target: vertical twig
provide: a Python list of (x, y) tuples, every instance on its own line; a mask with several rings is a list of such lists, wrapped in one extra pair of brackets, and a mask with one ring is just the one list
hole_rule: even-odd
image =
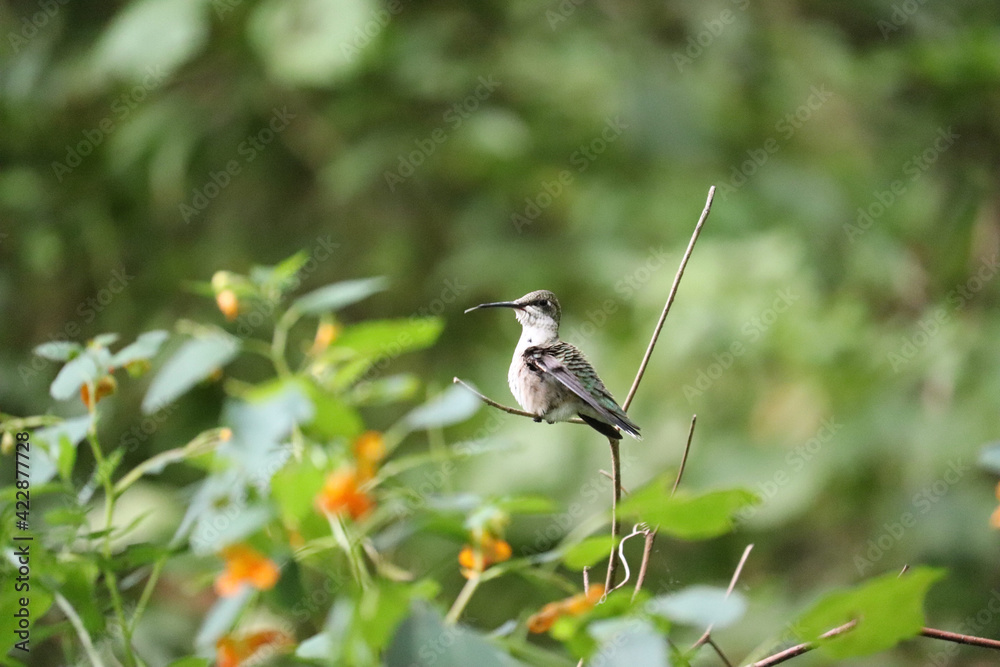
[(647, 570), (648, 564), (656, 536), (657, 529), (646, 531), (643, 555), (632, 597), (633, 601), (641, 589), (643, 585)]
[[(613, 542), (617, 541), (620, 534), (620, 526), (617, 514), (617, 506), (621, 498), (621, 484), (619, 440), (609, 438), (612, 462), (612, 482), (613, 486), (612, 507), (612, 534)], [(613, 585), (618, 565), (618, 550), (615, 544), (610, 553), (606, 576), (605, 591), (609, 592), (613, 589)]]
[(633, 383), (622, 406), (623, 410), (627, 411), (634, 397), (647, 366), (654, 348), (673, 302), (687, 263), (693, 251), (695, 243), (700, 235), (703, 226), (709, 214), (715, 194), (715, 186), (710, 186), (706, 203), (682, 259), (675, 277), (665, 305), (643, 358)]
[(686, 443), (677, 475), (674, 482), (671, 492), (671, 496), (676, 492), (684, 472), (690, 450), (697, 418), (696, 413), (692, 418)]

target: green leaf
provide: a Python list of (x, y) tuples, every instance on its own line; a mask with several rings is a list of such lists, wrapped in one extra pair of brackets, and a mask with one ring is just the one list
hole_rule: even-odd
[(37, 447), (32, 449), (30, 479), (33, 485), (42, 484), (49, 480), (58, 472), (64, 479), (68, 479), (75, 457), (76, 447), (86, 437), (91, 425), (92, 416), (88, 415), (66, 420), (56, 425), (36, 430), (31, 436)]
[(364, 357), (373, 359), (397, 357), (404, 353), (429, 347), (439, 338), (444, 326), (443, 320), (435, 317), (413, 318), (405, 319), (383, 320), (368, 321), (347, 327), (339, 335), (331, 348), (336, 352), (337, 348), (349, 348)]
[(120, 336), (116, 333), (102, 333), (97, 335), (89, 341), (89, 346), (99, 348), (107, 348), (116, 342), (117, 342)]
[(453, 385), (426, 403), (414, 409), (401, 420), (401, 425), (408, 430), (428, 429), (447, 426), (465, 420), (479, 409), (480, 401), (470, 392), (459, 385)]
[(751, 492), (740, 489), (723, 490), (694, 495), (681, 491), (671, 495), (664, 480), (657, 480), (629, 496), (621, 505), (619, 511), (621, 516), (659, 526), (659, 531), (687, 540), (705, 539), (728, 533), (733, 527), (733, 517), (738, 510), (757, 502), (757, 497)]
[(240, 345), (237, 339), (222, 333), (215, 333), (207, 336), (188, 340), (171, 356), (151, 383), (142, 403), (142, 409), (145, 414), (152, 414), (172, 402), (191, 388), (231, 361), (239, 351)]
[(588, 538), (568, 549), (563, 555), (562, 559), (565, 566), (574, 570), (580, 570), (593, 564), (599, 560), (608, 557), (612, 549), (617, 546), (618, 540), (610, 535), (602, 535)]
[(78, 343), (67, 341), (52, 341), (47, 343), (41, 344), (34, 348), (34, 354), (50, 360), (63, 362), (71, 359), (83, 351), (83, 347)]
[(249, 276), (251, 280), (265, 290), (274, 290), (280, 295), (296, 284), (295, 277), (309, 259), (309, 254), (304, 251), (299, 252), (271, 267), (256, 266), (252, 268)]
[(373, 649), (380, 652), (387, 646), (399, 624), (408, 615), (414, 586), (386, 581), (366, 589), (360, 603), (357, 618), (360, 623), (361, 633), (368, 645)]
[(445, 627), (439, 615), (422, 603), (414, 604), (413, 613), (399, 626), (385, 655), (385, 667), (468, 667), (472, 665), (479, 667), (503, 667), (521, 664), (499, 650), (477, 632), (462, 626)]
[(168, 332), (163, 330), (153, 330), (142, 334), (132, 343), (119, 351), (112, 356), (110, 365), (116, 369), (138, 360), (147, 360), (156, 355), (164, 341), (169, 337)]
[(200, 653), (214, 653), (216, 641), (224, 634), (230, 631), (244, 608), (253, 597), (256, 591), (248, 586), (243, 586), (235, 595), (228, 597), (220, 597), (208, 612), (194, 640), (195, 649)]
[(509, 514), (537, 514), (552, 513), (556, 506), (552, 499), (548, 497), (539, 495), (521, 495), (517, 496), (508, 496), (500, 498), (492, 504)]
[(325, 312), (336, 311), (386, 289), (388, 282), (385, 278), (377, 277), (339, 282), (315, 290), (299, 298), (292, 304), (292, 308), (306, 314), (320, 314)]
[(186, 657), (175, 661), (169, 664), (168, 667), (209, 667), (210, 663), (210, 659), (206, 658), (192, 657)]
[(324, 439), (331, 439), (337, 437), (354, 438), (364, 430), (364, 422), (355, 409), (310, 382), (304, 382), (303, 385), (316, 410), (308, 427), (315, 430)]
[(981, 452), (979, 457), (978, 464), (982, 467), (1000, 475), (1000, 442), (996, 442), (985, 446)]
[(658, 596), (647, 602), (647, 610), (651, 613), (663, 616), (677, 623), (705, 628), (712, 626), (722, 628), (731, 625), (741, 618), (745, 612), (747, 604), (745, 598), (737, 591), (727, 595), (725, 589), (710, 586), (696, 585), (672, 594)]
[(669, 667), (670, 661), (668, 645), (662, 633), (646, 620), (631, 618), (618, 618), (592, 623), (587, 630), (599, 643), (597, 651), (590, 656), (587, 663), (611, 667), (631, 667), (646, 666)]
[(120, 74), (144, 81), (146, 86), (152, 88), (163, 81), (168, 75), (201, 48), (208, 36), (209, 19), (206, 4), (197, 0), (141, 0), (125, 5), (102, 36), (97, 49), (95, 62), (98, 72)]
[(358, 383), (351, 388), (349, 398), (353, 404), (361, 406), (374, 406), (405, 401), (413, 399), (420, 387), (420, 382), (418, 377), (412, 374), (397, 374), (387, 377)]
[(284, 520), (294, 525), (304, 520), (309, 513), (314, 512), (313, 504), (314, 498), (323, 485), (324, 473), (309, 461), (302, 461), (287, 464), (271, 478), (271, 492), (274, 499)]
[[(822, 649), (832, 658), (840, 660), (880, 652), (891, 648), (901, 641), (917, 635), (925, 624), (922, 607), (925, 595), (931, 584), (944, 576), (944, 570), (918, 566), (900, 577), (895, 573), (888, 573), (854, 588), (833, 592), (825, 596), (803, 615), (793, 627), (797, 635), (804, 641), (819, 642)], [(858, 624), (848, 631), (826, 639), (820, 639), (821, 634), (856, 619)]]

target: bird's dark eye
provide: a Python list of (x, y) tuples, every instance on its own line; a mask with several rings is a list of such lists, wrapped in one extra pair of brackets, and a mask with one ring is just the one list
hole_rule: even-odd
[(544, 299), (539, 302), (540, 307), (547, 308), (551, 305), (550, 300)]

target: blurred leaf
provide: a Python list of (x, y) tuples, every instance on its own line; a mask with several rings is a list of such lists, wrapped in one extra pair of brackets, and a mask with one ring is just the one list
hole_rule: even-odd
[(593, 564), (600, 559), (608, 557), (612, 549), (617, 546), (618, 539), (609, 535), (602, 535), (588, 538), (568, 549), (563, 555), (562, 560), (565, 566), (574, 570), (580, 570)]
[(166, 331), (160, 330), (153, 330), (142, 334), (131, 344), (120, 350), (112, 356), (110, 365), (116, 369), (138, 360), (147, 360), (155, 356), (170, 334)]
[(519, 496), (508, 496), (500, 498), (493, 502), (493, 505), (510, 514), (536, 514), (549, 513), (553, 512), (556, 506), (552, 499), (546, 496), (534, 495), (521, 495)]
[(409, 612), (414, 586), (407, 584), (382, 581), (377, 586), (373, 586), (365, 590), (359, 605), (358, 617), (361, 633), (369, 646), (374, 650), (380, 652), (387, 646), (398, 626)]
[(232, 629), (237, 619), (256, 591), (248, 586), (244, 586), (234, 595), (230, 597), (220, 597), (206, 614), (194, 640), (195, 649), (200, 653), (213, 653), (217, 640)]
[(316, 409), (309, 427), (317, 431), (322, 439), (331, 439), (337, 437), (352, 439), (361, 433), (364, 429), (363, 421), (355, 409), (310, 382), (302, 383)]
[(414, 605), (412, 614), (399, 626), (385, 655), (385, 667), (468, 667), (472, 665), (479, 667), (504, 667), (522, 664), (503, 653), (475, 631), (459, 625), (446, 628), (437, 612), (420, 603)]
[(207, 658), (191, 657), (187, 657), (175, 661), (169, 664), (167, 667), (209, 667), (211, 661)]
[(373, 359), (384, 358), (394, 358), (404, 353), (429, 347), (436, 341), (443, 329), (444, 323), (439, 317), (368, 321), (346, 327), (337, 338), (333, 348), (350, 348), (362, 356)]
[[(819, 642), (823, 650), (832, 658), (841, 660), (887, 650), (903, 640), (917, 635), (925, 623), (923, 611), (924, 598), (930, 585), (945, 575), (944, 570), (919, 566), (900, 576), (893, 572), (870, 580), (864, 584), (850, 589), (832, 592), (821, 599), (792, 626), (802, 641)], [(852, 629), (829, 639), (820, 639), (821, 634), (856, 619), (859, 623)]]
[(349, 395), (351, 402), (356, 405), (367, 406), (379, 405), (400, 402), (412, 399), (420, 388), (420, 381), (418, 377), (412, 374), (399, 374), (358, 383), (351, 388)]
[(257, 5), (249, 23), (250, 41), (272, 75), (284, 84), (314, 86), (330, 84), (344, 77), (356, 68), (360, 62), (359, 51), (372, 41), (368, 36), (363, 41), (357, 36), (370, 25), (378, 27), (373, 18), (377, 9), (371, 0), (339, 0), (336, 4), (317, 0), (268, 0)]
[(120, 337), (118, 333), (102, 333), (97, 335), (89, 341), (89, 347), (106, 348), (118, 341)]
[(295, 652), (296, 657), (308, 660), (323, 661), (327, 661), (330, 657), (334, 649), (333, 642), (328, 632), (323, 631), (306, 639), (299, 644)]
[(459, 385), (453, 385), (423, 405), (416, 408), (401, 419), (400, 425), (407, 430), (413, 430), (435, 428), (447, 426), (467, 419), (479, 409), (480, 403), (477, 397)]
[(153, 88), (200, 49), (208, 37), (209, 20), (207, 3), (202, 0), (136, 0), (125, 5), (103, 35), (96, 50), (95, 65), (98, 72), (124, 75), (133, 79), (141, 79), (147, 88)]
[[(31, 633), (30, 639), (35, 640), (35, 633), (32, 629), (37, 621), (42, 618), (52, 605), (53, 597), (51, 593), (43, 587), (32, 582), (29, 595), (25, 595), (25, 591), (17, 591), (14, 585), (14, 578), (12, 574), (8, 580), (5, 576), (5, 584), (0, 589), (0, 608), (3, 612), (0, 616), (0, 632), (5, 638), (4, 652), (12, 650), (13, 643), (21, 641), (16, 632), (25, 629), (19, 626), (21, 619), (14, 615), (22, 608), (20, 602), (21, 598), (27, 598), (27, 615), (28, 629)], [(37, 563), (31, 562), (33, 579), (40, 576)], [(35, 649), (34, 640), (28, 645)]]
[(589, 633), (599, 642), (597, 651), (589, 657), (588, 664), (603, 665), (610, 667), (631, 667), (646, 666), (667, 667), (671, 664), (667, 642), (662, 633), (646, 620), (634, 618), (620, 618), (594, 622), (588, 628)]
[(757, 503), (757, 497), (751, 492), (739, 489), (716, 491), (694, 496), (680, 490), (672, 496), (664, 480), (655, 480), (647, 486), (632, 494), (621, 503), (619, 510), (620, 515), (658, 526), (660, 532), (691, 540), (711, 538), (728, 532), (733, 528), (733, 515), (742, 508)]
[(746, 600), (739, 592), (735, 591), (727, 596), (725, 589), (710, 586), (694, 585), (676, 593), (655, 597), (647, 603), (647, 609), (651, 613), (663, 616), (677, 623), (705, 628), (712, 626), (716, 628), (723, 628), (733, 624), (742, 617), (746, 610)]
[(276, 473), (271, 480), (271, 492), (274, 499), (284, 520), (294, 525), (305, 518), (308, 513), (315, 512), (313, 503), (315, 495), (322, 487), (324, 476), (323, 472), (310, 462), (302, 461), (288, 464)]
[(978, 462), (980, 466), (1000, 475), (1000, 442), (985, 445), (980, 454)]
[(66, 420), (56, 425), (36, 430), (32, 435), (32, 439), (39, 447), (31, 452), (30, 480), (33, 485), (42, 484), (49, 480), (58, 472), (68, 480), (74, 460), (76, 447), (86, 438), (93, 418), (89, 415)]
[(83, 351), (83, 347), (78, 343), (67, 341), (52, 341), (50, 342), (41, 344), (34, 348), (34, 354), (53, 361), (67, 361), (78, 354)]
[(309, 259), (308, 253), (301, 251), (271, 267), (254, 266), (251, 270), (249, 279), (266, 290), (273, 290), (279, 294), (283, 294), (297, 284), (295, 277)]
[(336, 311), (386, 289), (388, 282), (384, 277), (371, 278), (352, 280), (335, 283), (315, 290), (298, 298), (291, 307), (305, 314), (320, 314), (325, 312)]
[(217, 370), (228, 364), (238, 352), (240, 345), (237, 339), (222, 333), (214, 333), (207, 336), (190, 339), (179, 348), (163, 366), (151, 383), (142, 404), (144, 414), (151, 414), (161, 409)]
[(93, 352), (89, 351), (72, 359), (62, 367), (50, 386), (50, 395), (57, 400), (66, 400), (78, 396), (81, 387), (88, 383), (93, 384), (101, 377), (107, 373), (106, 367), (102, 367)]

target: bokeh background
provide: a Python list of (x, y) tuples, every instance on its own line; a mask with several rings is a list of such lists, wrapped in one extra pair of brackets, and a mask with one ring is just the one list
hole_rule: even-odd
[[(581, 0), (456, 3), (409, 0), (145, 0), (98, 3), (28, 0), (0, 4), (0, 410), (21, 415), (53, 410), (46, 388), (58, 368), (30, 354), (35, 344), (116, 330), (126, 339), (184, 318), (222, 320), (213, 303), (189, 288), (221, 268), (243, 272), (305, 250), (315, 258), (303, 289), (343, 279), (384, 274), (391, 290), (350, 309), (346, 319), (434, 314), (446, 319), (446, 331), (434, 349), (395, 361), (385, 372), (416, 371), (433, 393), (460, 376), (507, 404), (506, 369), (519, 329), (505, 310), (462, 315), (463, 308), (547, 287), (563, 300), (563, 336), (585, 350), (619, 399), (628, 389), (710, 185), (718, 188), (712, 212), (632, 409), (646, 438), (623, 443), (627, 489), (677, 466), (692, 413), (699, 420), (684, 484), (693, 489), (747, 486), (765, 499), (728, 538), (692, 544), (660, 540), (650, 580), (661, 590), (699, 582), (725, 585), (746, 543), (756, 544), (740, 583), (752, 606), (744, 622), (716, 637), (735, 660), (776, 635), (821, 592), (912, 564), (940, 565), (951, 572), (928, 596), (929, 625), (997, 637), (1000, 619), (987, 605), (1000, 591), (998, 536), (990, 527), (996, 479), (975, 466), (982, 444), (1000, 437), (1000, 280), (996, 280), (1000, 247), (1000, 6), (990, 0), (805, 2), (782, 0), (676, 3)], [(562, 502), (564, 514), (517, 522), (508, 529), (515, 552), (536, 551), (608, 504), (607, 446), (588, 430), (483, 412), (448, 435), (461, 440), (484, 428), (511, 447), (463, 467), (449, 484), (482, 494), (542, 493)], [(217, 422), (222, 390), (206, 386), (189, 396), (134, 456), (146, 458)], [(486, 629), (544, 601), (533, 587), (510, 578), (487, 583), (468, 615)], [(918, 639), (856, 665), (991, 664), (992, 655)], [(105, 422), (111, 434), (136, 426), (143, 383), (130, 384)], [(430, 540), (413, 563), (454, 559), (454, 546)], [(160, 482), (181, 486), (197, 475), (173, 469)]]

